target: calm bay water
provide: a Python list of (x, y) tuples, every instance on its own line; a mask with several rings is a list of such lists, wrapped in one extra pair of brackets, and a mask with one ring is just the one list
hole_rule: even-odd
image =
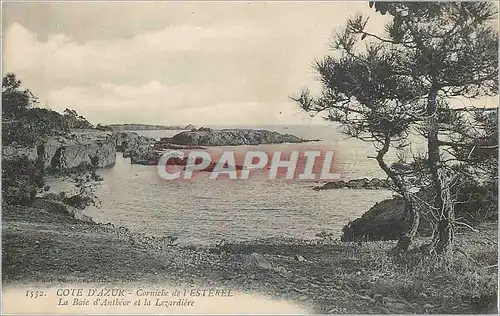
[[(97, 222), (108, 222), (150, 235), (174, 235), (179, 237), (179, 244), (212, 244), (222, 240), (242, 240), (280, 236), (303, 238), (314, 238), (317, 233), (324, 230), (341, 233), (341, 229), (349, 219), (354, 219), (362, 214), (378, 201), (391, 197), (392, 193), (384, 190), (351, 190), (347, 189), (316, 191), (311, 189), (320, 183), (316, 181), (272, 181), (259, 177), (248, 180), (211, 180), (207, 177), (199, 177), (192, 181), (168, 181), (160, 178), (155, 166), (131, 165), (130, 160), (118, 154), (116, 164), (113, 168), (98, 171), (105, 179), (96, 187), (96, 193), (101, 202), (101, 207), (86, 210)], [(271, 127), (261, 127), (312, 139), (324, 139), (320, 142), (314, 143), (314, 147), (335, 151), (337, 165), (346, 179), (366, 177), (384, 177), (374, 160), (366, 158), (375, 152), (369, 144), (343, 138), (333, 127), (312, 126)], [(231, 147), (240, 150), (285, 150), (311, 148), (311, 144), (291, 144)], [(174, 135), (180, 131), (136, 131), (143, 135), (156, 138)], [(215, 148), (221, 150), (228, 148)]]

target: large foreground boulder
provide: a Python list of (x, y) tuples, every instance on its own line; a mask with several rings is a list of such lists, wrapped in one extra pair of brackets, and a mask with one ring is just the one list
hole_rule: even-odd
[[(401, 197), (393, 197), (395, 198), (385, 200), (381, 202), (377, 203), (359, 218), (347, 224), (343, 229), (342, 241), (361, 241), (398, 240), (401, 236), (407, 232), (410, 226), (409, 217), (406, 213), (406, 201)], [(419, 234), (426, 235), (430, 234), (429, 225), (423, 218), (420, 218)]]

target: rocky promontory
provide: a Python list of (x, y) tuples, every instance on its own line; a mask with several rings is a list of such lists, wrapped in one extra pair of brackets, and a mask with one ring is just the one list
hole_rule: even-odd
[(267, 130), (241, 129), (217, 129), (203, 128), (195, 129), (189, 131), (185, 131), (177, 134), (168, 141), (173, 144), (180, 145), (207, 146), (228, 146), (249, 145), (270, 144), (293, 143), (300, 143), (310, 141), (290, 134), (283, 134), (276, 132)]

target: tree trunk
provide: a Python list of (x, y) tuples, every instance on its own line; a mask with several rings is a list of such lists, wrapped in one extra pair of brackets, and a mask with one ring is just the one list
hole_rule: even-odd
[(427, 107), (428, 147), (428, 161), (431, 179), (431, 184), (433, 192), (436, 196), (432, 205), (433, 209), (432, 212), (435, 212), (439, 220), (436, 226), (437, 231), (433, 235), (433, 239), (430, 245), (430, 251), (439, 254), (447, 253), (452, 247), (454, 231), (454, 211), (449, 191), (449, 187), (443, 189), (443, 184), (447, 182), (442, 178), (446, 176), (441, 169), (441, 162), (439, 148), (439, 121), (437, 107), (437, 89), (432, 88), (429, 94), (427, 102)]
[(406, 202), (405, 211), (405, 221), (409, 216), (409, 227), (405, 234), (400, 237), (396, 246), (392, 251), (396, 253), (407, 252), (413, 241), (413, 239), (417, 232), (419, 224), (420, 215), (418, 211), (414, 206), (413, 200), (403, 180), (392, 170), (388, 167), (384, 160), (384, 155), (388, 152), (391, 139), (388, 135), (386, 135), (383, 147), (380, 149), (376, 158), (380, 167), (396, 185), (398, 192), (402, 195)]
[(444, 219), (438, 223), (437, 234), (436, 234), (432, 244), (432, 249), (438, 254), (446, 255), (450, 253), (452, 249), (454, 236), (454, 229), (452, 221)]
[(438, 210), (443, 208), (443, 200), (441, 194), (441, 181), (439, 175), (440, 163), (440, 159), (438, 137), (439, 132), (437, 106), (437, 91), (433, 88), (428, 96), (427, 109), (428, 148), (428, 163), (430, 171), (433, 191), (436, 195), (433, 206)]
[(408, 219), (408, 224), (409, 226), (407, 231), (399, 240), (393, 251), (397, 253), (407, 252), (413, 241), (418, 229), (420, 221), (420, 214), (414, 206), (413, 204), (413, 200), (409, 194), (405, 194), (404, 198), (407, 202), (405, 211), (406, 219)]

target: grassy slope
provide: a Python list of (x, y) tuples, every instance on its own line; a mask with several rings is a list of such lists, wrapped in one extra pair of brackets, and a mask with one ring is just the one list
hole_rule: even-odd
[[(222, 248), (206, 249), (182, 248), (169, 246), (157, 240), (150, 240), (122, 229), (79, 222), (60, 211), (47, 209), (36, 204), (32, 207), (3, 207), (3, 284), (35, 281), (50, 282), (107, 281), (153, 282), (160, 280), (174, 284), (197, 284), (227, 286), (243, 290), (260, 292), (278, 297), (314, 304), (318, 312), (345, 313), (490, 313), (495, 312), (497, 292), (497, 266), (489, 267), (497, 263), (497, 224), (483, 225), (478, 233), (464, 232), (457, 234), (457, 244), (460, 250), (449, 263), (415, 254), (402, 259), (386, 254), (393, 244), (388, 242), (375, 242), (358, 245), (331, 242), (316, 244), (278, 240), (257, 241), (250, 244), (228, 245)], [(280, 271), (246, 271), (241, 265), (247, 255), (253, 252), (263, 254)], [(302, 255), (306, 261), (297, 261), (295, 255)]]

